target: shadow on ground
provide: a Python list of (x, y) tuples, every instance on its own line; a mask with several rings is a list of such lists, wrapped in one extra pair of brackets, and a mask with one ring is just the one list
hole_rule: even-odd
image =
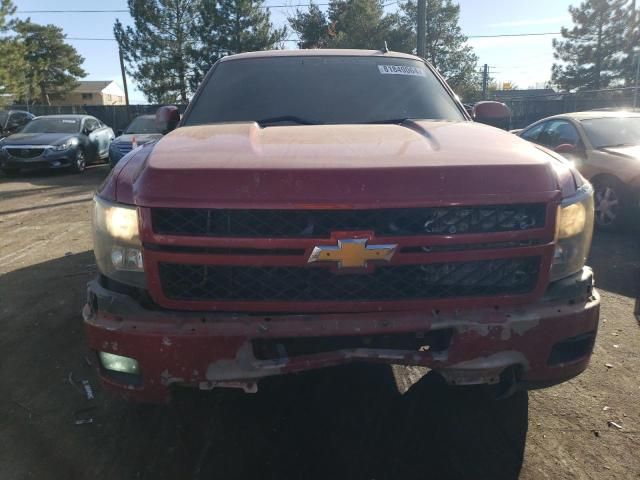
[(609, 232), (595, 231), (590, 256), (586, 263), (594, 269), (596, 288), (636, 299), (640, 291), (640, 239), (640, 230), (629, 229), (629, 231), (621, 232)]
[[(18, 270), (0, 276), (0, 291), (12, 302), (2, 304), (0, 315), (4, 330), (0, 343), (0, 373), (10, 392), (0, 397), (0, 462), (9, 478), (71, 478), (238, 479), (259, 478), (296, 479), (373, 479), (464, 478), (517, 479), (522, 464), (527, 428), (528, 397), (526, 392), (496, 403), (471, 390), (450, 391), (442, 387), (435, 376), (426, 375), (403, 394), (398, 391), (391, 367), (360, 364), (265, 380), (255, 396), (235, 391), (200, 392), (193, 390), (179, 390), (172, 405), (165, 407), (132, 405), (103, 393), (92, 368), (86, 364), (80, 310), (84, 299), (86, 282), (94, 273), (92, 252), (83, 252)], [(69, 373), (75, 381), (87, 379), (97, 392), (95, 400), (87, 400), (69, 381)], [(93, 419), (93, 423), (76, 425), (78, 417)]]

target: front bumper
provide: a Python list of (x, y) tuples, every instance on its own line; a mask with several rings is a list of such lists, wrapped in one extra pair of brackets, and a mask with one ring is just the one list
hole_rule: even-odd
[[(581, 273), (551, 285), (541, 301), (526, 306), (440, 312), (389, 312), (282, 315), (183, 312), (145, 309), (130, 296), (105, 289), (97, 280), (88, 284), (88, 300), (83, 312), (89, 348), (96, 353), (101, 351), (134, 358), (139, 362), (140, 375), (114, 373), (99, 367), (104, 386), (130, 399), (145, 402), (161, 403), (170, 400), (172, 386), (191, 386), (206, 390), (216, 387), (241, 387), (248, 391), (255, 390), (257, 380), (267, 376), (297, 372), (355, 361), (365, 361), (424, 366), (439, 372), (450, 385), (496, 384), (507, 369), (514, 369), (518, 385), (525, 388), (553, 385), (578, 375), (587, 367), (598, 326), (600, 299), (594, 288), (591, 270), (586, 267)], [(421, 347), (409, 349), (403, 346), (408, 335)], [(325, 347), (335, 341), (335, 348)]]
[(15, 157), (5, 152), (0, 152), (0, 167), (10, 169), (50, 169), (67, 168), (75, 161), (76, 151), (73, 147), (66, 150), (57, 152), (48, 150), (38, 156), (27, 158)]

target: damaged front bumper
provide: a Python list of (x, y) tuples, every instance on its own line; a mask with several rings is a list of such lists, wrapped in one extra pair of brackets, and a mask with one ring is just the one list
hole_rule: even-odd
[(137, 374), (109, 371), (100, 364), (100, 374), (105, 386), (133, 400), (160, 403), (170, 400), (172, 386), (191, 386), (206, 390), (216, 387), (238, 387), (255, 392), (258, 380), (268, 376), (296, 372), (359, 361), (425, 366), (438, 372), (451, 385), (492, 384), (500, 382), (507, 372), (516, 386), (527, 388), (552, 385), (576, 376), (587, 367), (597, 331), (600, 299), (593, 287), (593, 275), (588, 267), (578, 274), (552, 284), (539, 302), (518, 307), (420, 312), (391, 312), (265, 315), (210, 312), (203, 313), (145, 309), (130, 296), (107, 289), (97, 280), (88, 284), (88, 301), (83, 312), (89, 347), (94, 353), (105, 352), (135, 359), (140, 367)]

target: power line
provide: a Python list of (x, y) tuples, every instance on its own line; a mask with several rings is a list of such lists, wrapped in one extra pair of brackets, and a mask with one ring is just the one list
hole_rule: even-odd
[[(22, 10), (14, 12), (17, 14), (32, 14), (49, 13), (54, 14), (77, 13), (85, 14), (88, 13), (129, 13), (129, 9), (122, 9), (118, 10)], [(263, 5), (258, 8), (282, 8), (305, 7), (309, 7), (309, 3), (305, 4), (277, 5)], [(329, 3), (316, 3), (315, 6), (329, 6)], [(397, 1), (383, 5), (384, 7), (398, 3)]]
[[(486, 35), (468, 35), (467, 38), (489, 38), (512, 37), (541, 36), (546, 35), (559, 35), (561, 32), (548, 32), (544, 33), (530, 33), (508, 34)], [(95, 37), (66, 37), (67, 40), (88, 41), (115, 41), (115, 38), (111, 38), (105, 37), (101, 38)], [(294, 41), (298, 41), (298, 39), (286, 39), (283, 41), (289, 42)]]

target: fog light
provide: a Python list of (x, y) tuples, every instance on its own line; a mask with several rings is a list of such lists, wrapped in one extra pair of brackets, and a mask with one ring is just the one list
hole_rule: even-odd
[(103, 368), (110, 371), (119, 372), (136, 375), (140, 375), (139, 366), (137, 360), (127, 357), (105, 352), (99, 352), (99, 357)]
[(143, 271), (143, 259), (141, 250), (137, 248), (130, 248), (116, 245), (112, 247), (111, 256), (111, 260), (114, 267), (118, 270)]

